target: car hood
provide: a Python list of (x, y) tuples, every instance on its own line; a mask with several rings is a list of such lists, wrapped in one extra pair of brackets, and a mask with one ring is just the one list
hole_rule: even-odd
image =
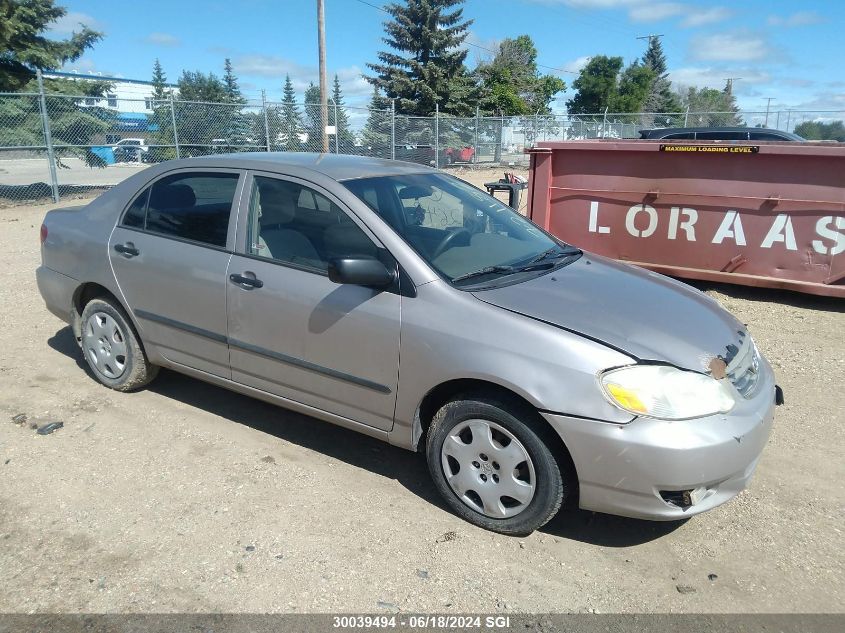
[(687, 285), (662, 275), (595, 255), (586, 253), (572, 264), (526, 281), (502, 287), (477, 291), (472, 294), (482, 301), (562, 328), (601, 342), (642, 360), (668, 362), (682, 368), (707, 372), (714, 357), (729, 357), (745, 336), (745, 327), (707, 295)]

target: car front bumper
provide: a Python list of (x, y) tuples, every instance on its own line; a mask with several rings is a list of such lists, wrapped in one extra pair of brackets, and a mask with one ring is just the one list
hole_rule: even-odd
[[(666, 421), (638, 418), (627, 424), (617, 424), (548, 413), (543, 414), (564, 441), (572, 457), (579, 480), (579, 506), (584, 509), (649, 520), (678, 520), (709, 510), (733, 498), (747, 486), (771, 431), (776, 397), (775, 379), (770, 367), (763, 361), (758, 385), (753, 398), (740, 400), (730, 413), (683, 421)], [(681, 506), (663, 498), (681, 496), (685, 491), (693, 494), (694, 504)]]

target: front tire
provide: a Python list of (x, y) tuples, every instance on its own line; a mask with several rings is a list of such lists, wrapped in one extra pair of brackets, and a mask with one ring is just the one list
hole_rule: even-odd
[(87, 303), (81, 316), (81, 347), (86, 360), (96, 378), (104, 385), (112, 389), (125, 392), (139, 389), (151, 382), (157, 374), (159, 368), (149, 362), (140, 344), (138, 336), (122, 308), (106, 298), (95, 298)]
[(558, 464), (547, 445), (536, 431), (533, 411), (517, 403), (476, 396), (463, 396), (444, 405), (435, 415), (427, 435), (426, 452), (430, 473), (438, 490), (452, 510), (462, 518), (485, 529), (509, 535), (526, 535), (541, 527), (557, 513), (565, 497), (566, 489)]

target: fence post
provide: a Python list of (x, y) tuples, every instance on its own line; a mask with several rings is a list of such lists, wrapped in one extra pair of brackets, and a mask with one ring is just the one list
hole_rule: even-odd
[(171, 117), (173, 129), (173, 135), (176, 154), (177, 159), (181, 158), (179, 145), (178, 134), (176, 123), (175, 108), (175, 104), (172, 93), (170, 95)]
[(261, 92), (262, 96), (262, 105), (264, 124), (265, 131), (266, 151), (271, 152), (270, 137), (266, 98), (266, 92), (263, 88)]
[(435, 149), (435, 168), (439, 168), (439, 103), (435, 103), (435, 128), (434, 133), (435, 137), (434, 141)]
[(688, 125), (688, 119), (690, 108), (689, 104), (686, 109), (684, 121), (684, 127), (687, 127)]
[(49, 118), (47, 113), (42, 74), (40, 69), (36, 69), (37, 80), (39, 92), (39, 106), (42, 120), (42, 124), (48, 158), (48, 164), (51, 182), (51, 192), (54, 203), (59, 203), (59, 193), (54, 151), (53, 147), (49, 122)]
[(606, 136), (606, 131), (607, 115), (609, 106), (605, 108), (605, 110), (603, 116), (602, 130), (602, 134), (601, 138), (605, 138)]
[(475, 135), (473, 157), (473, 163), (478, 164), (479, 144), (479, 122), (480, 110), (478, 106), (476, 107), (475, 128)]
[(395, 140), (395, 131), (396, 133), (395, 124), (395, 99), (391, 99), (391, 158), (395, 160), (395, 149), (396, 145)]

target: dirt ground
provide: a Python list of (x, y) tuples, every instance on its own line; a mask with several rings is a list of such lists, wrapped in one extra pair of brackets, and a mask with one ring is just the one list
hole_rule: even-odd
[[(87, 371), (69, 328), (45, 310), (33, 277), (39, 261), (38, 228), (48, 206), (18, 206), (0, 213), (0, 612), (558, 612), (842, 612), (845, 604), (843, 569), (843, 454), (845, 450), (845, 303), (781, 292), (714, 285), (705, 289), (749, 326), (759, 346), (775, 367), (788, 402), (778, 410), (774, 431), (749, 489), (728, 504), (683, 523), (650, 523), (573, 510), (563, 512), (541, 531), (520, 540), (480, 530), (454, 517), (438, 500), (422, 457), (165, 370), (146, 391), (124, 395), (99, 386)], [(46, 437), (10, 419), (21, 412), (36, 424), (63, 421), (65, 427)], [(492, 172), (473, 173), (468, 179), (478, 183), (498, 177)]]

